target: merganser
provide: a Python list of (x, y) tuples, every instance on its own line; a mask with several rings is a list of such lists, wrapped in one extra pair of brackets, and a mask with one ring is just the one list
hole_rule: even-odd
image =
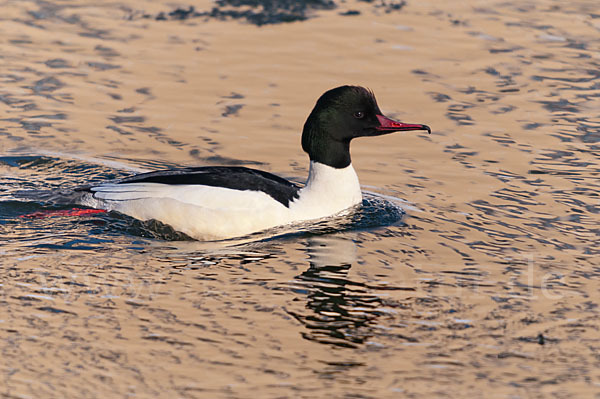
[(309, 175), (303, 187), (270, 173), (245, 167), (188, 167), (140, 174), (109, 182), (83, 188), (82, 204), (90, 207), (119, 212), (141, 220), (157, 220), (195, 239), (208, 240), (233, 238), (287, 224), (332, 216), (363, 202), (358, 178), (352, 166), (349, 148), (351, 140), (358, 137), (377, 136), (399, 131), (424, 130), (431, 131), (427, 125), (397, 122), (383, 115), (378, 106), (373, 92), (358, 86), (342, 86), (327, 91), (319, 98), (304, 125), (302, 136), (302, 148), (310, 157)]

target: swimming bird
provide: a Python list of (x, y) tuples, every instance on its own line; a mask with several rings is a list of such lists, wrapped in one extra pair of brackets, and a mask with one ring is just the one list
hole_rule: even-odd
[(427, 125), (402, 123), (384, 116), (378, 106), (373, 92), (358, 86), (342, 86), (327, 91), (318, 99), (303, 128), (301, 143), (311, 162), (305, 186), (301, 186), (268, 172), (244, 167), (188, 167), (145, 173), (83, 188), (82, 204), (91, 207), (119, 212), (141, 220), (155, 219), (198, 240), (211, 240), (238, 237), (277, 226), (332, 216), (349, 209), (363, 202), (358, 177), (351, 163), (350, 143), (354, 138), (377, 136), (400, 131), (424, 130), (431, 131)]

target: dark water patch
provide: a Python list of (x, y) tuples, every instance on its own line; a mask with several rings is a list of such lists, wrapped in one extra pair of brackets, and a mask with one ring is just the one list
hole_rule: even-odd
[(31, 118), (40, 118), (54, 120), (65, 120), (67, 119), (67, 115), (64, 113), (56, 113), (58, 114), (53, 114), (35, 115), (28, 117)]
[(194, 17), (200, 16), (201, 14), (196, 12), (194, 7), (190, 5), (189, 9), (177, 8), (169, 13), (161, 12), (155, 17), (156, 20), (161, 21), (170, 19), (177, 20), (182, 20)]
[(449, 95), (442, 93), (429, 93), (433, 100), (439, 103), (446, 102), (451, 100), (451, 98)]
[[(533, 241), (558, 250), (572, 250), (576, 248), (572, 243), (574, 229), (584, 232), (589, 229), (580, 223), (582, 219), (549, 214), (543, 216), (539, 213), (534, 217), (530, 216), (532, 206), (544, 206), (544, 204), (530, 202), (527, 193), (522, 192), (522, 199), (518, 200), (505, 195), (493, 195), (506, 202), (492, 203), (482, 200), (472, 201), (469, 205), (477, 210), (473, 217), (465, 221), (453, 221), (470, 229), (475, 229), (489, 235), (489, 241), (478, 241), (466, 244), (474, 250), (484, 251), (492, 254), (508, 256), (511, 252), (514, 242)], [(583, 236), (576, 240), (587, 246), (593, 245)], [(547, 231), (555, 231), (563, 233), (562, 235), (548, 235)], [(512, 201), (523, 205), (518, 205), (507, 203)], [(567, 241), (567, 237), (572, 238)]]
[[(53, 189), (62, 187), (66, 188), (113, 179), (123, 176), (125, 172), (116, 170), (103, 165), (91, 164), (76, 160), (62, 159), (43, 156), (6, 156), (0, 158), (0, 163), (8, 166), (15, 167), (27, 172), (31, 179), (31, 187)], [(4, 179), (10, 179), (9, 176), (0, 177), (0, 182), (4, 182)], [(14, 194), (15, 190), (11, 190), (8, 194)]]
[[(0, 201), (0, 224), (15, 224), (18, 217), (40, 211), (42, 207), (41, 203), (33, 202), (28, 202), (12, 200), (6, 201)], [(1, 197), (4, 193), (0, 192)]]
[(53, 92), (62, 88), (66, 85), (58, 79), (52, 76), (50, 76), (36, 81), (32, 87), (29, 87), (37, 94), (41, 94), (51, 92)]
[[(585, 42), (580, 41), (571, 39), (566, 39), (567, 43), (565, 47), (573, 49), (582, 50), (587, 50), (588, 46), (589, 45)], [(580, 56), (582, 58), (590, 58), (590, 56), (582, 53)]]
[(452, 159), (458, 162), (468, 168), (476, 168), (472, 163), (468, 161), (468, 158), (478, 155), (478, 152), (474, 151), (454, 151), (460, 149), (465, 149), (466, 147), (465, 147), (458, 144), (454, 145), (446, 146), (444, 152), (453, 154)]
[(137, 93), (145, 95), (149, 97), (153, 97), (153, 95), (151, 93), (151, 89), (147, 87), (142, 87), (144, 88), (139, 88), (135, 90)]
[(541, 101), (538, 103), (542, 104), (545, 109), (553, 113), (578, 113), (579, 111), (578, 105), (566, 99), (563, 98), (557, 101)]
[(36, 244), (31, 245), (31, 248), (41, 249), (64, 250), (75, 250), (88, 251), (108, 247), (106, 246), (114, 241), (110, 240), (91, 237), (84, 239), (78, 239), (56, 240), (60, 242), (54, 243), (47, 243), (47, 242)]
[(122, 113), (132, 113), (136, 111), (136, 108), (134, 107), (129, 107), (117, 111), (117, 112)]
[[(531, 164), (545, 167), (538, 170), (550, 171), (551, 170), (557, 174), (561, 174), (565, 176), (586, 176), (592, 173), (598, 173), (600, 170), (597, 168), (588, 168), (588, 166), (593, 166), (597, 165), (591, 160), (583, 160), (579, 158), (579, 151), (550, 150), (546, 149), (538, 155), (538, 156)], [(564, 167), (568, 165), (568, 169)]]
[[(379, 2), (375, 2), (375, 7), (378, 8), (383, 9), (386, 13), (390, 13), (394, 11), (399, 11), (408, 3), (404, 0), (391, 0), (393, 1), (388, 0), (384, 0)], [(358, 0), (361, 1), (365, 1), (363, 0)]]
[(29, 39), (23, 38), (21, 39), (14, 39), (10, 40), (10, 43), (16, 45), (28, 44), (32, 44), (33, 42)]
[(102, 55), (104, 57), (110, 58), (119, 56), (122, 55), (115, 50), (109, 47), (102, 45), (98, 45), (93, 49)]
[(110, 38), (110, 30), (102, 29), (94, 29), (86, 26), (84, 31), (79, 33), (80, 36), (103, 40), (109, 40)]
[(52, 162), (52, 158), (39, 156), (4, 156), (0, 158), (0, 163), (10, 166), (15, 167), (25, 167), (38, 165)]
[(11, 108), (19, 109), (25, 111), (37, 109), (37, 105), (31, 101), (17, 98), (10, 94), (0, 94), (0, 101)]
[(66, 6), (57, 4), (55, 3), (38, 1), (35, 3), (39, 6), (38, 10), (29, 10), (27, 13), (32, 17), (37, 20), (57, 20), (71, 24), (77, 24), (81, 22), (79, 16), (72, 14), (66, 17), (61, 14), (61, 12)]
[[(166, 169), (182, 167), (182, 165), (174, 162), (169, 162), (160, 160), (152, 159), (126, 159), (119, 157), (115, 157), (107, 156), (106, 159), (115, 161), (119, 163), (125, 163), (129, 165), (133, 165), (139, 168), (150, 170)], [(133, 172), (125, 171), (121, 171), (120, 176), (124, 176), (133, 174)]]
[(485, 69), (485, 73), (489, 74), (493, 76), (498, 76), (501, 74), (496, 69), (492, 67), (489, 67)]
[(74, 315), (76, 316), (77, 314), (73, 312), (49, 306), (46, 306), (37, 308), (39, 310), (48, 312), (56, 314), (67, 314)]
[(159, 142), (165, 144), (178, 148), (187, 146), (188, 144), (169, 138), (168, 135), (164, 134), (162, 129), (158, 127), (154, 126), (129, 126), (137, 131), (143, 133), (147, 133), (151, 137), (152, 137)]
[(441, 78), (440, 76), (421, 69), (414, 69), (416, 70), (412, 70), (411, 73), (423, 77), (424, 81), (428, 81), (428, 80), (424, 78), (433, 79), (435, 79), (436, 80)]
[(109, 64), (110, 63), (94, 62), (87, 62), (86, 64), (90, 67), (94, 69), (99, 71), (103, 71), (121, 68), (119, 65)]
[(33, 302), (42, 302), (42, 300), (33, 296), (29, 295), (23, 295), (21, 296), (14, 296), (10, 298), (15, 299), (20, 301)]
[(112, 125), (107, 125), (106, 128), (125, 136), (129, 136), (133, 134), (131, 130), (146, 134), (161, 143), (176, 147), (183, 147), (188, 145), (188, 144), (169, 138), (167, 134), (163, 133), (163, 129), (156, 126), (140, 126), (139, 124), (143, 123), (146, 119), (144, 116), (113, 116), (109, 118), (114, 122), (119, 124), (119, 127)]
[[(600, 79), (600, 71), (588, 68), (574, 69), (564, 68), (566, 69), (549, 69), (543, 69), (543, 73), (554, 73), (556, 76), (534, 75), (531, 78), (536, 81), (553, 81), (567, 83), (593, 83), (594, 85), (583, 89), (581, 86), (569, 86), (569, 89), (578, 90), (590, 88), (595, 89), (599, 83), (597, 79)], [(575, 77), (571, 76), (575, 74)]]
[(522, 48), (524, 47), (516, 46), (515, 47), (503, 48), (492, 48), (488, 50), (491, 54), (511, 53), (517, 51), (524, 49)]
[(583, 135), (578, 135), (582, 142), (587, 143), (596, 143), (600, 142), (600, 122), (596, 122), (590, 121), (585, 118), (579, 118), (579, 122), (577, 127), (577, 131), (583, 133)]
[(110, 119), (115, 123), (119, 124), (132, 123), (141, 123), (145, 122), (146, 118), (142, 116), (113, 116), (108, 119)]
[[(196, 18), (208, 18), (222, 20), (242, 20), (258, 26), (303, 21), (311, 17), (314, 11), (325, 11), (337, 9), (339, 4), (331, 0), (306, 0), (302, 1), (284, 0), (217, 0), (214, 7), (209, 11), (199, 11), (193, 6), (179, 7), (171, 11), (162, 11), (155, 15), (145, 14), (141, 16), (145, 18), (152, 18), (158, 21), (165, 21), (170, 20), (181, 21)], [(388, 1), (367, 2), (373, 4), (373, 11), (389, 13), (399, 11), (407, 4), (405, 0), (397, 1)], [(361, 11), (353, 10), (348, 10), (339, 14), (346, 16), (359, 15)], [(131, 13), (130, 20), (135, 17)]]
[(241, 99), (245, 98), (245, 96), (241, 94), (235, 92), (231, 92), (231, 94), (224, 96), (220, 97), (222, 98), (233, 99)]
[(521, 190), (508, 188), (503, 188), (492, 193), (491, 196), (510, 202), (514, 202), (520, 205), (525, 206), (533, 206), (542, 205), (544, 204), (533, 200), (539, 194), (534, 192), (525, 190)]
[[(566, 128), (556, 129), (552, 130), (552, 135), (564, 142), (582, 142), (587, 144), (591, 144), (600, 142), (600, 123), (593, 120), (595, 118), (561, 115), (561, 120), (563, 120)], [(588, 150), (582, 150), (579, 152), (588, 152)], [(591, 148), (589, 149), (592, 151), (595, 149)]]
[(56, 59), (51, 59), (46, 61), (44, 64), (50, 68), (56, 69), (71, 68), (72, 66), (65, 60), (61, 58), (54, 58)]
[(234, 158), (227, 157), (219, 155), (212, 155), (204, 157), (198, 156), (199, 152), (194, 155), (205, 164), (213, 165), (236, 166), (262, 166), (267, 165), (267, 163), (253, 160), (242, 160)]
[(234, 104), (232, 105), (227, 105), (221, 115), (224, 117), (227, 117), (233, 115), (237, 115), (239, 111), (240, 110), (246, 105), (244, 104)]
[[(13, 122), (16, 122), (20, 124), (22, 129), (28, 132), (29, 133), (36, 133), (40, 132), (42, 128), (47, 127), (51, 127), (52, 125), (51, 123), (47, 122), (37, 122), (25, 120), (21, 119), (22, 120), (13, 120)], [(54, 136), (49, 136), (52, 137)]]
[(9, 73), (0, 73), (0, 79), (2, 79), (2, 83), (10, 84), (11, 83), (17, 83), (22, 81), (26, 79), (25, 78), (21, 76)]
[(505, 147), (516, 144), (516, 142), (509, 134), (491, 133), (484, 133), (483, 136), (488, 137), (489, 137), (495, 142)]
[(463, 111), (473, 107), (473, 104), (462, 103), (460, 104), (456, 103), (448, 106), (448, 111), (445, 115), (448, 119), (452, 120), (461, 126), (467, 126), (472, 125), (475, 123), (471, 117)]
[(491, 111), (492, 114), (502, 114), (510, 112), (516, 109), (516, 107), (512, 106), (503, 106)]
[(538, 123), (528, 123), (524, 125), (523, 124), (523, 129), (528, 130), (534, 130), (540, 127), (545, 125)]
[(282, 0), (217, 0), (214, 7), (209, 11), (196, 11), (192, 5), (187, 8), (178, 8), (172, 11), (159, 13), (155, 18), (157, 20), (182, 20), (201, 17), (223, 20), (229, 19), (244, 20), (250, 23), (258, 26), (307, 20), (309, 11), (316, 10), (324, 10), (333, 9), (337, 6), (332, 0), (310, 0), (304, 1)]
[(124, 136), (132, 136), (134, 133), (118, 127), (113, 125), (108, 125), (107, 124), (106, 129), (112, 130)]

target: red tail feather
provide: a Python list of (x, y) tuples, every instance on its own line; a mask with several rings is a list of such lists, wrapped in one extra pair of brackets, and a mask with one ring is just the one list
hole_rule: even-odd
[(21, 215), (18, 217), (23, 218), (45, 218), (49, 217), (72, 216), (84, 216), (94, 214), (104, 213), (108, 211), (101, 209), (92, 209), (72, 208), (74, 209), (62, 210), (50, 210), (34, 212), (29, 214)]

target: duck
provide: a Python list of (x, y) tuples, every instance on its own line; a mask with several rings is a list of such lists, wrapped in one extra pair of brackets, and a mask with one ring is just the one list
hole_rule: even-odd
[(276, 227), (336, 216), (362, 204), (362, 193), (358, 177), (351, 162), (350, 143), (354, 138), (379, 136), (395, 132), (420, 130), (432, 133), (429, 125), (398, 122), (383, 115), (372, 91), (360, 86), (345, 85), (328, 90), (320, 96), (304, 124), (301, 139), (302, 149), (309, 155), (309, 170), (306, 183), (302, 186), (266, 171), (240, 166), (212, 166), (186, 167), (143, 173), (82, 188), (81, 204), (91, 208), (118, 212), (142, 221), (157, 220), (197, 240), (221, 240), (244, 236)]

